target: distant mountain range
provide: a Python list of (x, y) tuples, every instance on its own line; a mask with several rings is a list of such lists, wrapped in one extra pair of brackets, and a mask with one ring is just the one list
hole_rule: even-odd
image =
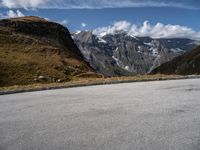
[(159, 73), (166, 74), (200, 74), (200, 47), (196, 48), (198, 44), (197, 41), (186, 39), (155, 39), (148, 37), (135, 37), (123, 31), (117, 32), (114, 34), (106, 34), (103, 36), (96, 35), (91, 31), (83, 31), (70, 34), (68, 29), (57, 23), (53, 22), (37, 17), (30, 16), (28, 17), (24, 17), (9, 19), (0, 19), (0, 86), (5, 86), (25, 84), (56, 82), (68, 81), (78, 77), (100, 77), (99, 73), (105, 76), (121, 76), (152, 73), (153, 74)]
[(74, 43), (68, 30), (68, 29), (59, 24), (52, 22), (46, 20), (38, 17), (22, 17), (20, 18), (6, 19), (0, 20), (0, 82), (0, 86), (5, 86), (23, 84), (28, 84), (40, 82), (58, 82), (71, 80), (72, 77), (86, 73), (94, 71), (84, 59), (80, 51)]
[(195, 49), (184, 54), (178, 57), (177, 57), (171, 61), (163, 64), (157, 68), (152, 71), (151, 74), (174, 74), (185, 75), (200, 74), (200, 46)]
[(93, 31), (78, 31), (80, 32), (73, 33), (72, 36), (75, 42), (81, 51), (86, 61), (88, 61), (93, 68), (98, 72), (106, 76), (119, 76), (128, 75), (143, 74), (150, 73), (152, 70), (166, 62), (170, 61), (174, 58), (187, 52), (197, 47), (197, 42), (193, 40), (187, 39), (155, 39), (148, 37), (138, 37), (132, 36), (125, 32), (126, 31), (121, 31), (114, 34), (107, 34), (103, 36), (100, 36), (93, 34)]

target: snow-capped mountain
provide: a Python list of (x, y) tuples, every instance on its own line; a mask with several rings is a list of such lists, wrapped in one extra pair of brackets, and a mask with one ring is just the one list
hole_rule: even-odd
[(197, 46), (196, 41), (188, 39), (155, 39), (148, 37), (136, 37), (129, 34), (125, 32), (118, 32), (114, 34), (105, 34), (102, 36), (96, 35), (91, 31), (80, 31), (72, 35), (75, 42), (78, 46), (82, 53), (85, 58), (96, 71), (103, 74), (107, 76), (116, 76), (125, 75), (140, 74), (144, 74), (149, 72), (153, 69), (168, 61), (172, 60), (175, 57), (184, 54), (184, 53), (193, 49)]

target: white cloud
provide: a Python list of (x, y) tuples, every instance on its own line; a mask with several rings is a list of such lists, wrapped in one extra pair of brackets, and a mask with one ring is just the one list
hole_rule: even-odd
[(195, 31), (189, 27), (177, 25), (170, 25), (172, 24), (165, 25), (161, 23), (158, 23), (154, 25), (152, 25), (147, 21), (146, 21), (141, 25), (131, 24), (130, 22), (126, 21), (118, 21), (120, 22), (116, 22), (112, 25), (104, 27), (101, 27), (94, 30), (93, 33), (98, 35), (99, 36), (103, 36), (106, 34), (116, 34), (117, 32), (124, 31), (133, 36), (144, 37), (146, 36), (154, 38), (188, 38), (193, 39), (200, 40), (200, 32)]
[(195, 0), (186, 1), (164, 0), (115, 0), (52, 0), (4, 0), (0, 0), (1, 2), (1, 6), (7, 7), (10, 8), (55, 8), (70, 9), (74, 8), (78, 9), (87, 8), (93, 8), (91, 9), (98, 8), (113, 8), (132, 7), (178, 7), (190, 9), (199, 9), (200, 7), (200, 3)]
[(58, 21), (58, 23), (64, 25), (65, 26), (69, 24), (69, 21), (66, 19), (65, 19), (61, 21)]
[(1, 6), (2, 5), (9, 8), (38, 8), (45, 5), (50, 0), (2, 0)]
[(16, 11), (10, 10), (8, 11), (7, 11), (5, 15), (2, 15), (2, 18), (12, 18), (19, 17), (23, 17), (24, 15), (21, 11), (17, 10)]
[(87, 25), (87, 24), (83, 22), (84, 23), (81, 23), (82, 28), (83, 27), (86, 27)]

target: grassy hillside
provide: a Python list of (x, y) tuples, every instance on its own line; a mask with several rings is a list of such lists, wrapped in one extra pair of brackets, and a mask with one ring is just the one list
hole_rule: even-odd
[(38, 17), (23, 17), (21, 18), (17, 18), (0, 20), (0, 86), (21, 85), (27, 84), (38, 83), (58, 82), (71, 80), (75, 76), (89, 73), (92, 71), (88, 64), (84, 61), (82, 56), (79, 50), (76, 46), (71, 38), (69, 31), (64, 27), (56, 23), (50, 22)]
[(151, 72), (151, 74), (159, 74), (157, 73), (164, 74), (172, 74), (185, 75), (200, 74), (200, 46), (195, 49), (183, 55), (176, 58), (169, 62), (162, 65)]

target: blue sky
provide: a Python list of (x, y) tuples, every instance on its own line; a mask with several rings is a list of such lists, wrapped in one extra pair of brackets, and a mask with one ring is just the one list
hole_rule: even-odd
[(27, 3), (27, 0), (0, 0), (0, 9), (1, 17), (7, 17), (27, 15), (34, 15), (43, 17), (55, 21), (59, 22), (68, 27), (71, 32), (73, 32), (77, 30), (94, 29), (101, 27), (105, 27), (113, 24), (119, 21), (126, 21), (130, 23), (135, 25), (142, 26), (144, 21), (148, 21), (153, 26), (159, 22), (165, 25), (177, 25), (190, 28), (196, 32), (200, 32), (200, 1), (198, 0), (123, 0), (125, 1), (117, 0), (54, 0), (52, 3), (52, 0), (29, 0)]

